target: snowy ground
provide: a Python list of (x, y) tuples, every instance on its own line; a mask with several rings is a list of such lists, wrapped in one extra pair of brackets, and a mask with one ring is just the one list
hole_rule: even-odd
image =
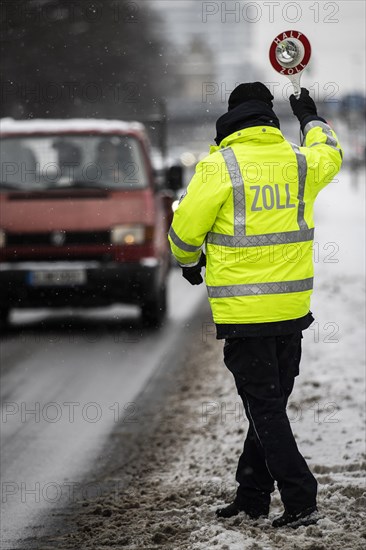
[[(350, 173), (342, 172), (337, 182), (325, 190), (319, 199), (317, 210), (316, 255), (316, 285), (312, 308), (317, 321), (304, 335), (301, 372), (289, 404), (289, 416), (300, 448), (319, 481), (319, 506), (322, 518), (316, 526), (276, 530), (271, 527), (271, 519), (282, 511), (278, 492), (274, 493), (269, 520), (251, 521), (243, 514), (229, 520), (218, 520), (214, 513), (216, 507), (231, 500), (236, 486), (234, 476), (237, 462), (248, 425), (231, 376), (222, 362), (222, 342), (215, 341), (208, 312), (203, 314), (203, 324), (195, 333), (169, 399), (157, 409), (155, 416), (156, 429), (140, 441), (133, 460), (122, 468), (118, 461), (105, 474), (105, 480), (130, 479), (129, 485), (120, 491), (82, 502), (76, 511), (69, 532), (46, 542), (39, 549), (102, 549), (109, 548), (135, 550), (161, 549), (174, 550), (362, 550), (366, 543), (365, 510), (366, 505), (364, 407), (365, 390), (364, 369), (364, 206), (365, 202), (364, 173), (357, 189), (352, 185)], [(150, 418), (142, 420), (148, 427)]]

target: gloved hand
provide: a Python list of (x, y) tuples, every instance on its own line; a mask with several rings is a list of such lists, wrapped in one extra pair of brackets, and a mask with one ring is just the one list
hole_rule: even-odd
[(206, 265), (206, 255), (202, 252), (199, 262), (196, 266), (190, 267), (182, 267), (182, 276), (192, 285), (198, 285), (202, 283), (203, 279), (201, 275), (201, 268)]
[(309, 91), (305, 88), (301, 88), (301, 93), (298, 99), (292, 94), (289, 98), (290, 103), (294, 114), (298, 119), (301, 125), (303, 121), (307, 118), (311, 118), (312, 116), (316, 119), (321, 117), (317, 117), (317, 109), (315, 104), (309, 93)]

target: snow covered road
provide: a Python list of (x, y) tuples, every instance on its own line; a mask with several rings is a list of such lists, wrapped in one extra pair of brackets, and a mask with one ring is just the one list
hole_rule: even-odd
[(116, 424), (126, 419), (134, 421), (134, 400), (152, 375), (173, 352), (183, 328), (204, 298), (205, 290), (201, 287), (186, 295), (186, 282), (181, 278), (179, 270), (173, 269), (170, 278), (170, 302), (171, 306), (167, 322), (161, 332), (143, 331), (139, 325), (134, 308), (118, 308), (81, 314), (77, 312), (75, 317), (47, 312), (14, 313), (13, 320), (15, 327), (1, 344), (2, 374), (1, 394), (2, 400), (1, 443), (2, 447), (1, 467), (2, 483), (2, 548), (17, 548), (16, 542), (34, 534), (34, 526), (43, 523), (42, 518), (53, 503), (66, 501), (74, 484), (99, 460), (103, 447)]

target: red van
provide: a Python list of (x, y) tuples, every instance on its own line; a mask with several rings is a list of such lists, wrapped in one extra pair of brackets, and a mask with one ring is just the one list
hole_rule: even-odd
[(171, 218), (171, 193), (163, 190), (157, 183), (151, 162), (150, 147), (144, 126), (139, 123), (94, 119), (42, 120), (17, 121), (12, 119), (3, 119), (0, 124), (0, 158), (1, 162), (0, 193), (0, 311), (2, 323), (6, 322), (11, 308), (38, 307), (101, 306), (115, 303), (136, 304), (140, 306), (144, 322), (157, 325), (162, 321), (166, 308), (166, 285), (170, 262), (170, 255), (166, 234)]

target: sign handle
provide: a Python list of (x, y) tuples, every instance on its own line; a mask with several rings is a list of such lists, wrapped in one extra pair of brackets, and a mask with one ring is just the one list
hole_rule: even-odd
[(299, 98), (301, 94), (301, 88), (300, 81), (302, 72), (291, 75), (287, 75), (292, 84), (294, 91), (294, 95), (296, 99), (300, 99)]

